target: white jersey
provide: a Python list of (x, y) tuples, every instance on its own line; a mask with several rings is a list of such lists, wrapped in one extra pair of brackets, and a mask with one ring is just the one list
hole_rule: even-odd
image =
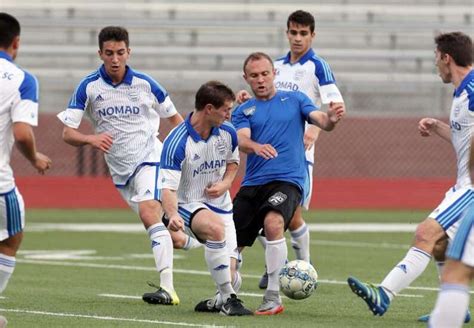
[(12, 168), (10, 166), (11, 153), (14, 142), (13, 129), (13, 123), (18, 122), (23, 122), (36, 127), (38, 123), (38, 83), (35, 77), (31, 74), (23, 70), (14, 64), (12, 58), (6, 53), (0, 51), (0, 194), (11, 191), (15, 186)]
[(161, 85), (148, 75), (135, 71), (128, 66), (123, 82), (117, 85), (113, 84), (103, 65), (100, 68), (82, 80), (74, 93), (66, 110), (58, 114), (58, 118), (66, 125), (75, 129), (79, 128), (84, 112), (92, 122), (96, 134), (108, 132), (113, 137), (113, 144), (109, 152), (105, 156), (113, 181), (118, 188), (124, 186), (133, 175), (137, 168), (143, 165), (156, 165), (160, 159), (162, 144), (157, 138), (160, 121), (160, 117), (167, 118), (176, 114), (177, 112), (166, 91)]
[(471, 142), (474, 135), (474, 70), (472, 70), (464, 79), (458, 88), (455, 90), (450, 115), (451, 138), (457, 159), (457, 178), (455, 188), (458, 189), (466, 187), (472, 189), (472, 184), (469, 167), (471, 148)]
[(177, 190), (178, 204), (184, 204), (198, 202), (204, 203), (215, 211), (219, 212), (219, 210), (228, 212), (232, 210), (232, 203), (229, 191), (217, 198), (209, 198), (205, 192), (205, 188), (214, 183), (222, 180), (228, 163), (239, 163), (239, 154), (237, 136), (235, 129), (230, 123), (226, 122), (218, 128), (213, 128), (208, 139), (204, 141), (190, 123), (191, 114), (187, 119), (172, 131), (165, 140), (161, 159), (158, 188), (163, 189)]
[[(274, 84), (278, 90), (295, 91), (299, 91), (305, 93), (319, 108), (323, 104), (328, 104), (331, 102), (343, 102), (342, 96), (336, 84), (334, 76), (330, 67), (326, 61), (320, 57), (319, 58), (311, 48), (298, 62), (291, 64), (290, 59), (290, 52), (285, 56), (278, 59), (274, 62), (276, 73)], [(306, 159), (312, 164), (314, 160), (314, 145), (306, 153)]]

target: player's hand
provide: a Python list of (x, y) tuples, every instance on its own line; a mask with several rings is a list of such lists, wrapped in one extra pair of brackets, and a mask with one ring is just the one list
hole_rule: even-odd
[(307, 128), (304, 134), (304, 140), (303, 138), (305, 150), (309, 150), (315, 143), (318, 138), (319, 134), (319, 129), (316, 127), (312, 128)]
[(327, 114), (329, 118), (332, 123), (338, 123), (341, 118), (345, 115), (345, 107), (344, 103), (338, 102), (339, 103), (331, 102), (330, 101), (329, 108)]
[(93, 146), (93, 147), (102, 151), (106, 153), (108, 153), (113, 143), (113, 137), (108, 133), (100, 133), (102, 134), (93, 135), (89, 136), (90, 139), (89, 144)]
[(255, 147), (254, 152), (255, 154), (268, 160), (268, 159), (272, 159), (277, 157), (278, 156), (278, 152), (276, 150), (272, 145), (268, 144), (259, 144)]
[(177, 213), (169, 218), (168, 229), (175, 231), (184, 230), (184, 221)]
[(205, 192), (209, 198), (217, 198), (223, 195), (226, 191), (230, 189), (230, 185), (223, 181), (218, 181), (218, 182), (210, 184), (205, 188)]
[(241, 104), (251, 98), (253, 98), (252, 97), (248, 91), (244, 90), (241, 90), (237, 92), (236, 96), (236, 100), (238, 104)]
[(37, 151), (35, 161), (32, 163), (34, 167), (38, 170), (39, 173), (43, 175), (44, 174), (46, 170), (50, 169), (52, 165), (52, 160), (47, 156)]
[(418, 129), (420, 133), (421, 136), (426, 137), (430, 136), (432, 132), (436, 127), (439, 121), (433, 118), (424, 118), (420, 120), (418, 124)]

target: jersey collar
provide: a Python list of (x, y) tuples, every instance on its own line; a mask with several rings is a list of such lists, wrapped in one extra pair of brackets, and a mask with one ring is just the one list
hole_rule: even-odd
[[(185, 120), (186, 127), (189, 134), (192, 138), (194, 142), (198, 142), (201, 141), (208, 142), (206, 141), (210, 139), (209, 138), (206, 140), (202, 139), (202, 138), (192, 126), (190, 120), (191, 122), (191, 117), (193, 113), (190, 113), (186, 119)], [(217, 136), (219, 135), (219, 129), (215, 127), (214, 126), (211, 130), (210, 136), (214, 135)]]
[(11, 62), (13, 62), (13, 60), (11, 56), (5, 52), (4, 51), (0, 51), (0, 58), (6, 59), (7, 60)]
[(474, 80), (474, 69), (470, 71), (463, 80), (458, 88), (454, 91), (454, 96), (458, 98), (466, 87), (468, 83), (472, 80)]
[(99, 70), (101, 78), (107, 83), (115, 87), (116, 87), (123, 83), (130, 85), (132, 84), (133, 76), (134, 76), (134, 72), (127, 64), (125, 75), (122, 81), (123, 82), (117, 83), (119, 84), (114, 84), (111, 79), (107, 73), (105, 69), (105, 67), (102, 63)]
[[(314, 49), (310, 48), (298, 61), (292, 64), (293, 65), (297, 63), (300, 63), (300, 65), (304, 65), (309, 59), (315, 55)], [(291, 64), (291, 52), (288, 52), (284, 59), (283, 63), (286, 64)]]

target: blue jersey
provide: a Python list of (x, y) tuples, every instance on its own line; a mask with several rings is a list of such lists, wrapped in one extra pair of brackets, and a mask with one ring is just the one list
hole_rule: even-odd
[(247, 159), (245, 176), (242, 185), (246, 186), (261, 185), (274, 181), (284, 181), (292, 183), (303, 189), (306, 173), (305, 153), (303, 141), (305, 123), (309, 118), (309, 113), (318, 109), (306, 95), (300, 92), (279, 91), (269, 100), (260, 100), (252, 98), (235, 109), (232, 115), (232, 122), (237, 130), (244, 128), (250, 128), (252, 141), (262, 144), (271, 144), (278, 153), (278, 157), (267, 160), (253, 153), (249, 154)]

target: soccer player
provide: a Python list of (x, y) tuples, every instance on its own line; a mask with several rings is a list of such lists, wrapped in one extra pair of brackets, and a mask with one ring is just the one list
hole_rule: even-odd
[[(284, 56), (274, 62), (276, 72), (275, 83), (277, 90), (300, 91), (304, 93), (319, 107), (333, 102), (344, 106), (344, 102), (331, 69), (327, 62), (316, 54), (312, 48), (312, 43), (315, 38), (315, 19), (311, 13), (301, 10), (297, 10), (289, 15), (287, 22), (287, 29), (286, 33), (291, 50)], [(310, 237), (309, 230), (302, 216), (303, 208), (308, 211), (311, 199), (313, 186), (313, 165), (315, 156), (314, 145), (318, 138), (320, 130), (316, 125), (306, 124), (304, 136), (305, 155), (307, 163), (307, 178), (304, 191), (302, 205), (298, 206), (289, 225), (292, 246), (298, 259), (310, 262)], [(267, 286), (268, 278), (266, 271), (259, 283), (259, 287), (264, 290)], [(265, 248), (266, 240), (264, 236), (258, 236), (259, 240)]]
[(474, 274), (474, 203), (472, 202), (463, 217), (458, 230), (447, 252), (447, 260), (442, 273), (442, 281), (440, 290), (436, 304), (429, 320), (429, 327), (436, 328), (452, 328), (461, 327), (465, 321), (469, 303), (469, 286)]
[(259, 315), (273, 315), (283, 311), (279, 290), (278, 274), (287, 259), (287, 247), (283, 234), (302, 199), (307, 167), (305, 159), (303, 138), (306, 120), (324, 130), (331, 131), (345, 113), (344, 105), (334, 103), (330, 103), (327, 113), (318, 110), (315, 104), (302, 92), (276, 90), (274, 82), (276, 73), (271, 58), (266, 54), (257, 52), (249, 55), (244, 63), (244, 78), (254, 93), (254, 97), (237, 107), (232, 116), (232, 121), (237, 130), (240, 150), (248, 154), (245, 175), (241, 187), (234, 200), (234, 220), (236, 228), (238, 245), (241, 250), (246, 246), (251, 246), (262, 228), (268, 241), (265, 253), (265, 259), (268, 275), (268, 283), (262, 303), (255, 313)]
[[(471, 141), (473, 137), (474, 119), (474, 73), (472, 65), (473, 59), (473, 46), (470, 37), (460, 32), (453, 32), (439, 35), (435, 38), (436, 47), (435, 54), (435, 61), (440, 77), (444, 83), (452, 83), (455, 88), (450, 117), (450, 125), (433, 118), (424, 118), (420, 120), (418, 127), (421, 135), (425, 137), (435, 134), (453, 145), (457, 158), (457, 177), (456, 184), (448, 190), (443, 200), (438, 206), (416, 229), (414, 243), (405, 256), (389, 273), (378, 287), (361, 282), (352, 276), (347, 280), (352, 291), (365, 301), (374, 315), (382, 315), (387, 311), (392, 300), (399, 292), (408, 286), (425, 270), (433, 255), (439, 260), (443, 259), (445, 249), (437, 249), (446, 239), (451, 240), (459, 226), (459, 221), (462, 214), (474, 199), (474, 193), (469, 170)], [(470, 315), (466, 315), (466, 320), (470, 320)], [(419, 319), (426, 320), (426, 316)]]
[[(10, 163), (11, 152), (14, 142), (26, 159), (37, 169), (40, 174), (44, 174), (51, 166), (52, 162), (49, 157), (37, 151), (34, 134), (32, 127), (38, 125), (38, 82), (34, 76), (14, 64), (14, 60), (18, 54), (20, 43), (20, 24), (16, 18), (6, 13), (1, 12), (0, 17), (0, 217), (1, 221), (0, 236), (0, 294), (4, 291), (14, 270), (16, 262), (15, 256), (22, 242), (25, 219), (25, 210), (23, 198), (15, 184), (13, 173)], [(7, 323), (6, 317), (0, 316), (0, 327), (5, 327)]]
[(229, 119), (235, 97), (234, 93), (225, 85), (216, 81), (211, 81), (202, 85), (196, 93), (194, 111), (187, 119), (171, 132), (165, 140), (161, 160), (159, 186), (162, 192), (162, 204), (169, 221), (168, 226), (169, 230), (178, 231), (187, 228), (205, 245), (204, 249), (206, 264), (224, 303), (208, 309), (207, 300), (199, 303), (195, 310), (199, 312), (215, 312), (220, 309), (221, 314), (232, 316), (251, 315), (252, 311), (246, 309), (236, 295), (237, 289), (241, 286), (238, 272), (231, 280), (230, 266), (232, 257), (237, 260), (237, 246), (235, 229), (232, 217), (232, 205), (229, 190), (237, 172), (239, 161), (239, 152), (236, 132), (232, 125), (225, 121)]
[[(99, 45), (98, 53), (103, 63), (98, 69), (90, 74), (81, 81), (72, 96), (67, 109), (57, 115), (64, 124), (63, 141), (74, 146), (89, 145), (104, 152), (113, 182), (126, 202), (139, 216), (149, 236), (157, 270), (160, 274), (160, 286), (156, 292), (143, 294), (143, 301), (153, 304), (177, 305), (180, 301), (174, 290), (172, 269), (173, 263), (173, 247), (170, 233), (161, 221), (162, 212), (157, 185), (157, 179), (162, 145), (157, 136), (161, 117), (167, 119), (174, 127), (183, 121), (164, 88), (150, 76), (134, 70), (126, 64), (130, 54), (128, 31), (124, 27), (108, 26), (101, 30), (98, 37)], [(95, 134), (84, 134), (78, 129), (85, 113), (92, 122), (95, 130)]]

